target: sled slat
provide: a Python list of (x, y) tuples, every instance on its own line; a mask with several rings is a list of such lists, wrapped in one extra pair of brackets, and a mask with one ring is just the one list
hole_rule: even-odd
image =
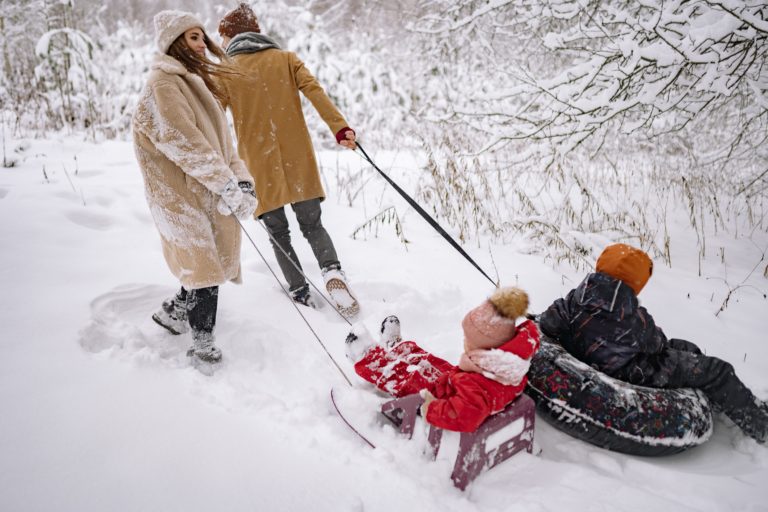
[[(532, 452), (535, 420), (535, 404), (532, 399), (522, 394), (502, 411), (485, 420), (475, 432), (461, 433), (458, 452), (451, 478), (456, 487), (463, 490), (481, 473), (490, 469), (521, 451)], [(424, 400), (417, 394), (413, 394), (387, 402), (381, 407), (382, 414), (395, 423), (401, 433), (407, 435), (410, 440), (414, 431), (417, 413)], [(525, 421), (522, 430), (511, 438), (503, 442), (497, 447), (487, 450), (487, 441), (492, 435), (521, 418)], [(430, 425), (428, 440), (434, 461), (439, 451), (443, 430)]]

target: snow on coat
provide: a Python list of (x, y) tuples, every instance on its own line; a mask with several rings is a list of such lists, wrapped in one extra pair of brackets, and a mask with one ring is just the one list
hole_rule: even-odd
[(384, 391), (395, 397), (401, 397), (416, 393), (423, 389), (427, 388), (439, 378), (445, 372), (452, 371), (454, 367), (448, 362), (425, 351), (413, 341), (403, 341), (389, 350), (380, 345), (376, 345), (366, 352), (362, 358), (354, 366), (356, 373), (364, 379)]
[(254, 178), (259, 205), (256, 212), (257, 216), (289, 204), (312, 199), (325, 197), (309, 132), (303, 115), (299, 91), (308, 99), (334, 134), (346, 127), (347, 123), (315, 78), (294, 53), (275, 48), (269, 48), (258, 52), (238, 54), (231, 58), (241, 75), (228, 78), (224, 83), (227, 96), (227, 106), (231, 107), (238, 143), (238, 151)]
[(240, 228), (234, 216), (218, 214), (216, 207), (219, 196), (227, 185), (241, 181), (253, 181), (244, 164), (236, 154), (223, 110), (200, 77), (187, 71), (182, 64), (170, 56), (158, 54), (152, 65), (148, 80), (137, 105), (132, 122), (135, 153), (143, 175), (148, 204), (161, 238), (163, 254), (171, 271), (187, 290), (219, 285), (229, 280), (240, 282)]
[[(469, 432), (476, 430), (487, 417), (502, 410), (522, 393), (527, 382), (527, 364), (539, 347), (539, 334), (534, 322), (527, 321), (519, 325), (514, 337), (497, 348), (485, 352), (490, 353), (477, 362), (486, 366), (481, 373), (465, 371), (423, 350), (413, 341), (402, 342), (389, 351), (381, 346), (372, 347), (354, 366), (357, 374), (383, 391), (397, 397), (405, 396), (427, 388), (435, 397), (427, 409), (426, 421), (435, 426), (452, 431)], [(500, 375), (517, 384), (504, 384), (498, 381)], [(505, 368), (505, 363), (513, 362)]]

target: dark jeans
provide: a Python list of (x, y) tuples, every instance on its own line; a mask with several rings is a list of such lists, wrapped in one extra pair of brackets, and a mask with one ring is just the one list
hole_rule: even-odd
[(175, 300), (182, 304), (186, 303), (186, 307), (189, 325), (193, 332), (201, 332), (212, 333), (215, 326), (217, 313), (218, 295), (218, 286), (189, 290), (182, 287), (176, 296)]
[[(340, 268), (338, 258), (330, 236), (321, 223), (321, 211), (319, 198), (300, 202), (291, 205), (302, 233), (308, 242), (321, 269), (334, 268)], [(290, 291), (295, 291), (305, 286), (306, 282), (300, 270), (302, 268), (291, 244), (289, 225), (283, 206), (279, 208), (265, 213), (260, 216), (271, 235), (270, 240), (274, 250), (278, 263), (289, 286)]]
[(617, 377), (635, 384), (658, 388), (696, 388), (704, 392), (717, 410), (723, 412), (746, 433), (752, 437), (764, 439), (767, 418), (765, 409), (761, 408), (756, 398), (737, 376), (731, 364), (718, 358), (704, 355), (696, 345), (685, 340), (671, 339), (668, 345), (660, 354), (640, 357)]

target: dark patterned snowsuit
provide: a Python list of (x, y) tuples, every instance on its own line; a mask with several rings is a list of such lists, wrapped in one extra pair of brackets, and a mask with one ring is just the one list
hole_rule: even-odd
[(608, 375), (634, 384), (659, 388), (696, 388), (704, 391), (717, 410), (722, 411), (750, 436), (764, 443), (768, 424), (768, 411), (735, 374), (732, 365), (720, 359), (704, 355), (695, 344), (684, 340), (667, 338), (644, 307), (640, 306), (633, 290), (621, 281), (602, 273), (592, 273), (563, 299), (556, 300), (539, 318), (541, 333), (561, 344), (572, 355)]

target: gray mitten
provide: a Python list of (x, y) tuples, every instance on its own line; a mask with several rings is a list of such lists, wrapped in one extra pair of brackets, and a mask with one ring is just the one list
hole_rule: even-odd
[(258, 206), (258, 202), (252, 184), (246, 181), (242, 181), (237, 184), (243, 193), (242, 200), (234, 212), (237, 217), (242, 220), (245, 220), (252, 217)]
[(236, 182), (230, 181), (221, 193), (220, 198), (217, 204), (217, 211), (222, 215), (229, 215), (235, 213), (239, 206), (242, 200), (244, 195), (241, 189)]

